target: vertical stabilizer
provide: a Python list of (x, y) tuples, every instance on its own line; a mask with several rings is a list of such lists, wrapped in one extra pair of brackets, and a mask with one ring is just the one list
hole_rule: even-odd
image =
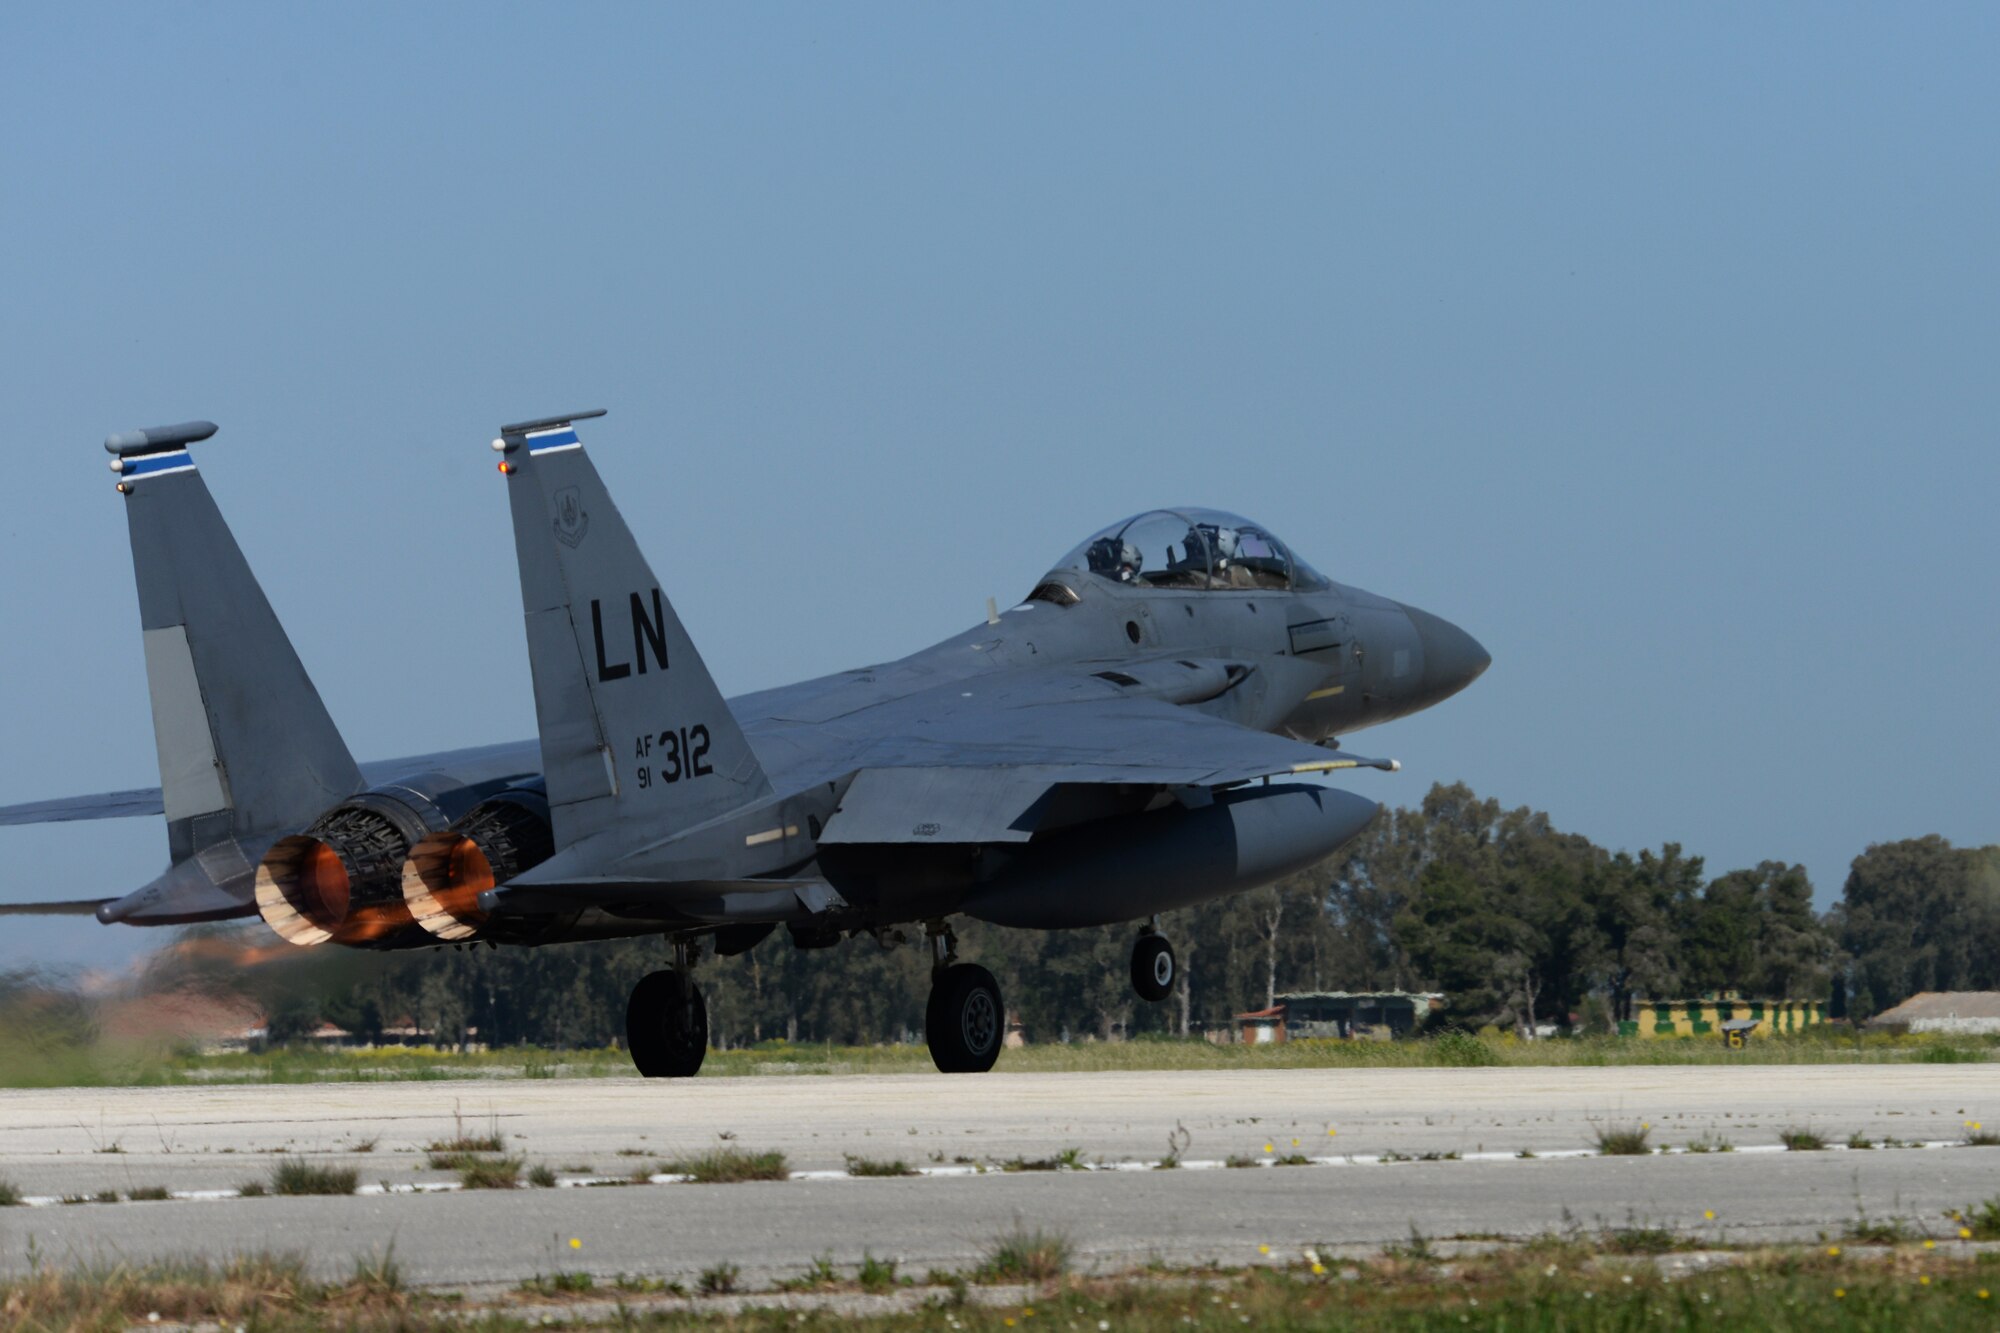
[(697, 824), (769, 794), (772, 787), (580, 442), (571, 422), (603, 414), (594, 412), (505, 427), (498, 442), (508, 483), (548, 800), (558, 849), (615, 825), (663, 835)]
[(106, 441), (125, 501), (140, 607), (146, 665), (171, 853), (176, 862), (224, 841), (295, 830), (362, 786), (357, 767), (210, 495), (187, 449), (217, 430), (208, 422), (116, 434)]

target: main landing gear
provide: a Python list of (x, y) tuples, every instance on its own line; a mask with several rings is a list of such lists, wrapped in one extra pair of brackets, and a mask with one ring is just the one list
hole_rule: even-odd
[(1156, 917), (1136, 939), (1133, 950), (1131, 968), (1132, 983), (1135, 991), (1143, 1000), (1156, 1003), (1165, 999), (1171, 992), (1177, 976), (1177, 962), (1171, 943), (1158, 930)]
[(692, 976), (697, 947), (683, 940), (675, 940), (675, 966), (645, 976), (634, 989), (628, 1003), (626, 1022), (627, 1045), (639, 1074), (648, 1078), (692, 1077), (699, 1071), (707, 1050), (708, 1026), (705, 1002)]
[(926, 1039), (936, 1067), (944, 1073), (979, 1073), (992, 1069), (1004, 1039), (1005, 1011), (998, 985), (986, 968), (956, 961), (955, 938), (943, 922), (933, 922), (927, 929), (933, 952), (932, 988), (926, 1011)]

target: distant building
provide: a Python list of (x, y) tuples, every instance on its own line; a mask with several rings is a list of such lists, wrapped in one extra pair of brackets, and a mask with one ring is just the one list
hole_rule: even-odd
[(2000, 992), (1923, 992), (1877, 1015), (1866, 1024), (1870, 1029), (1897, 1032), (1929, 1032), (1963, 1034), (2000, 1034)]
[(1651, 1038), (1721, 1036), (1722, 1024), (1746, 1019), (1757, 1023), (1750, 1035), (1761, 1037), (1796, 1031), (1827, 1022), (1825, 1001), (1744, 999), (1737, 992), (1727, 991), (1686, 1000), (1637, 999), (1632, 1003), (1635, 1019), (1619, 1023), (1619, 1034)]
[(1296, 1038), (1385, 1038), (1412, 1031), (1443, 1005), (1443, 995), (1434, 993), (1382, 992), (1351, 993), (1343, 992), (1295, 992), (1279, 994), (1273, 1007), (1234, 1015), (1243, 1041), (1250, 1044), (1281, 1042)]
[(1357, 1037), (1398, 1035), (1412, 1031), (1443, 1006), (1444, 995), (1437, 993), (1392, 992), (1334, 992), (1289, 992), (1276, 997), (1283, 1008), (1288, 1031), (1292, 1037)]
[(1280, 1043), (1288, 1040), (1285, 1005), (1280, 1004), (1269, 1008), (1235, 1015), (1243, 1044), (1265, 1044)]

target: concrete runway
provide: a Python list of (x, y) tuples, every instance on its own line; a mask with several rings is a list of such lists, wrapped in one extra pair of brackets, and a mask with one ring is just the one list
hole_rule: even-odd
[[(2000, 1147), (1777, 1153), (1778, 1131), (1803, 1125), (1840, 1144), (1852, 1133), (1927, 1143), (1962, 1139), (1968, 1120), (2000, 1127), (2000, 1072), (1987, 1065), (1427, 1070), (1340, 1070), (713, 1078), (664, 1085), (635, 1079), (32, 1091), (0, 1093), (0, 1176), (33, 1197), (164, 1187), (177, 1191), (225, 1190), (265, 1176), (281, 1153), (357, 1168), (365, 1188), (397, 1191), (350, 1198), (207, 1199), (0, 1209), (0, 1270), (22, 1267), (31, 1241), (44, 1260), (302, 1249), (333, 1275), (390, 1244), (411, 1280), (444, 1284), (503, 1282), (559, 1268), (686, 1278), (717, 1262), (737, 1263), (750, 1283), (796, 1274), (823, 1251), (851, 1264), (866, 1249), (916, 1270), (967, 1267), (1014, 1221), (1068, 1233), (1088, 1267), (1146, 1260), (1247, 1262), (1309, 1244), (1370, 1250), (1410, 1236), (1525, 1235), (1572, 1226), (1665, 1225), (1727, 1240), (1834, 1235), (1858, 1213), (1908, 1218), (1942, 1237), (1954, 1234), (1940, 1213), (2000, 1194)], [(614, 1176), (728, 1141), (750, 1151), (781, 1149), (800, 1173), (839, 1171), (849, 1153), (946, 1173), (917, 1179), (800, 1178), (778, 1183), (435, 1193), (401, 1192), (454, 1177), (425, 1168), (423, 1144), (493, 1127), (514, 1152), (565, 1177)], [(1179, 1126), (1189, 1165), (1299, 1153), (1327, 1163), (1293, 1168), (971, 1174), (967, 1167), (1078, 1150), (1085, 1163), (1136, 1168), (1158, 1161)], [(1589, 1149), (1596, 1125), (1645, 1122), (1669, 1146), (1707, 1135), (1732, 1142), (1736, 1153), (1615, 1158), (1548, 1155)], [(1382, 1154), (1461, 1154), (1462, 1160), (1380, 1162)]]

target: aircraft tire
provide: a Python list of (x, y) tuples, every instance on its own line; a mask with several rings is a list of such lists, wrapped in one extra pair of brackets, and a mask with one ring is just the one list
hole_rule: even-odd
[(998, 984), (985, 968), (972, 964), (953, 964), (935, 978), (926, 1011), (926, 1040), (936, 1066), (943, 1073), (984, 1073), (996, 1063), (1005, 1033), (1005, 1010)]
[(1134, 945), (1131, 968), (1132, 983), (1135, 991), (1144, 1001), (1155, 1003), (1164, 1000), (1171, 992), (1178, 977), (1177, 960), (1170, 941), (1163, 935), (1148, 932), (1139, 936)]
[(684, 1005), (681, 978), (677, 971), (668, 969), (649, 974), (637, 984), (627, 1004), (626, 1029), (628, 1046), (638, 1073), (647, 1078), (693, 1077), (699, 1071), (707, 1050), (708, 1028), (705, 1001), (698, 986), (688, 983)]

